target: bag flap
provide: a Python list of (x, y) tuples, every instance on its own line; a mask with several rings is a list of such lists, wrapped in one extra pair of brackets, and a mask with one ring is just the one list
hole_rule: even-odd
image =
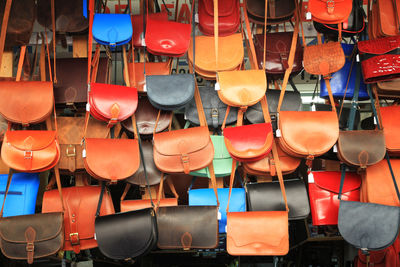
[(212, 135), (210, 137), (212, 141), (214, 148), (214, 159), (227, 159), (231, 158), (229, 153), (225, 145), (224, 138), (224, 136), (220, 136)]
[(371, 40), (362, 41), (358, 42), (358, 49), (360, 53), (364, 53), (378, 55), (385, 54), (390, 52), (393, 50), (400, 48), (400, 35), (396, 35), (398, 36), (394, 36)]
[(342, 48), (339, 42), (329, 42), (329, 43), (307, 46), (305, 47), (303, 60), (304, 68), (308, 73), (318, 75), (327, 75), (335, 72), (339, 70), (344, 66), (345, 62), (345, 56)]
[[(142, 41), (141, 43), (142, 38), (143, 28), (143, 15), (134, 15), (133, 18), (133, 42), (135, 47), (141, 47), (142, 45)], [(154, 13), (148, 14), (148, 16), (155, 20), (166, 21), (168, 21), (168, 12), (166, 11), (162, 11), (164, 12)], [(147, 63), (146, 65), (146, 73), (147, 71)], [(143, 75), (143, 70), (142, 73)]]
[(153, 248), (156, 243), (157, 235), (156, 215), (152, 207), (140, 210), (120, 213), (110, 215), (97, 217), (95, 221), (95, 226), (96, 238), (100, 251), (106, 256), (112, 259), (116, 259), (123, 260), (129, 258), (134, 258), (142, 255)]
[[(136, 199), (134, 200), (124, 200), (120, 202), (121, 212), (125, 212), (130, 211), (139, 210), (147, 208), (151, 208), (151, 203), (150, 199)], [(177, 206), (178, 204), (178, 199), (176, 198), (162, 198), (164, 199), (160, 199), (160, 207), (173, 206)], [(157, 203), (157, 199), (153, 199), (153, 203), (155, 204)]]
[(85, 141), (86, 156), (85, 161), (85, 168), (89, 171), (101, 178), (114, 181), (127, 178), (132, 175), (138, 170), (140, 162), (139, 151), (139, 147), (137, 139), (113, 139), (91, 138), (86, 138)]
[(199, 151), (205, 148), (211, 141), (210, 135), (209, 134), (208, 127), (204, 126), (202, 127), (196, 127), (185, 129), (178, 130), (170, 132), (164, 132), (156, 134), (153, 138), (154, 145), (154, 149), (160, 154), (167, 156), (173, 156), (187, 154), (194, 152)]
[(343, 238), (349, 243), (357, 248), (365, 248), (371, 250), (381, 250), (393, 244), (397, 237), (399, 232), (400, 214), (400, 208), (396, 206), (389, 206), (370, 203), (366, 203), (351, 201), (340, 201), (338, 223), (338, 228)]
[(229, 212), (227, 215), (227, 249), (229, 254), (234, 255), (286, 255), (289, 249), (288, 220), (288, 211), (254, 211), (252, 212)]
[[(309, 175), (309, 183), (312, 183), (312, 180), (317, 185), (325, 190), (333, 192), (337, 194), (339, 193), (340, 184), (341, 176), (341, 172), (331, 171), (318, 171), (316, 172), (311, 172)], [(361, 178), (358, 174), (346, 172), (345, 180), (343, 188), (343, 193), (353, 191), (359, 189), (361, 185)]]
[(32, 215), (28, 215), (8, 217), (4, 217), (0, 219), (0, 235), (1, 239), (11, 243), (27, 243), (25, 235), (26, 230), (31, 227), (36, 232), (35, 241), (36, 242), (44, 241), (53, 239), (61, 234), (63, 230), (63, 214), (60, 212), (55, 212), (53, 213), (41, 213)]
[[(82, 133), (84, 129), (85, 121), (85, 117), (63, 117), (57, 116), (58, 140), (60, 144), (80, 144), (83, 138), (78, 133)], [(108, 134), (109, 130), (104, 123), (97, 120), (89, 120), (88, 128), (86, 137), (91, 138), (106, 138)], [(53, 124), (52, 124), (54, 129), (54, 122)]]
[[(107, 84), (97, 83), (91, 83), (90, 86), (89, 97), (89, 101), (93, 109), (102, 116), (110, 119), (117, 115), (117, 119), (120, 121), (124, 120), (133, 115), (136, 110), (138, 103), (138, 96), (137, 91), (135, 87), (128, 87), (124, 86)], [(114, 108), (117, 108), (117, 112), (115, 116), (114, 112)]]
[(98, 13), (94, 15), (92, 30), (93, 37), (98, 40), (114, 45), (123, 41), (131, 39), (133, 31), (132, 29), (131, 14), (102, 14)]
[(4, 141), (20, 150), (26, 150), (26, 151), (30, 150), (32, 151), (37, 150), (41, 150), (49, 146), (56, 141), (56, 131), (46, 131), (24, 130), (19, 131), (7, 131), (4, 138)]
[[(218, 0), (218, 16), (220, 17), (224, 16), (228, 16), (232, 14), (237, 7), (238, 9), (237, 0)], [(210, 16), (214, 16), (214, 8), (213, 1), (202, 0), (202, 4), (209, 15)]]

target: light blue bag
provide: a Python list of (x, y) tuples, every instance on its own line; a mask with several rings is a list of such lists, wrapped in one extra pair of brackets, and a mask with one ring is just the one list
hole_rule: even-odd
[[(13, 174), (3, 213), (3, 217), (25, 215), (35, 214), (36, 200), (40, 181), (38, 173), (13, 173)], [(0, 174), (0, 205), (3, 205), (5, 191), (7, 182), (8, 174)]]

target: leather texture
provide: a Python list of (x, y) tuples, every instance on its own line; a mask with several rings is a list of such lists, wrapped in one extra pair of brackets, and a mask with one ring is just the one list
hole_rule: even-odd
[[(236, 0), (218, 0), (218, 36), (225, 36), (233, 34), (238, 30), (240, 23), (240, 1)], [(214, 6), (212, 1), (200, 0), (198, 7), (199, 29), (204, 35), (214, 35)]]
[[(385, 249), (376, 251), (370, 251), (369, 255), (368, 264), (377, 267), (385, 267), (389, 266), (398, 267), (400, 266), (400, 260), (398, 256), (400, 248), (399, 240), (398, 237), (392, 245)], [(359, 250), (357, 255), (354, 260), (354, 267), (367, 267), (367, 255), (363, 254), (362, 250)]]
[[(139, 210), (150, 208), (152, 207), (150, 199), (138, 199), (136, 200), (122, 200), (120, 203), (121, 212), (125, 212)], [(160, 202), (159, 207), (176, 206), (178, 206), (178, 199), (176, 198), (162, 198), (164, 199), (160, 199)], [(153, 203), (157, 205), (157, 199), (153, 199)]]
[(260, 70), (241, 70), (237, 71), (229, 71), (217, 72), (217, 81), (219, 84), (220, 90), (218, 90), (218, 95), (222, 102), (228, 105), (238, 107), (246, 106), (250, 106), (255, 104), (261, 100), (264, 96), (266, 91), (267, 85), (267, 81), (266, 76), (264, 71)]
[[(87, 58), (57, 58), (56, 62), (57, 76), (57, 83), (54, 83), (54, 99), (56, 104), (65, 104), (69, 105), (74, 104), (83, 104), (87, 102)], [(107, 74), (108, 74), (109, 63), (108, 59), (104, 57), (100, 57), (99, 60), (96, 78), (96, 83), (106, 83)], [(46, 64), (46, 74), (47, 80), (50, 80), (48, 68), (48, 64)], [(51, 61), (51, 66), (53, 69), (53, 61)]]
[(324, 0), (310, 0), (308, 4), (308, 10), (312, 15), (312, 19), (317, 22), (335, 24), (341, 23), (347, 21), (352, 9), (352, 0), (334, 0), (330, 1)]
[(145, 255), (153, 249), (157, 242), (157, 222), (155, 213), (153, 208), (140, 209), (142, 210), (126, 212), (104, 216), (97, 217), (95, 221), (95, 225), (96, 239), (98, 243), (99, 249), (105, 256), (112, 259), (121, 260)]
[(400, 94), (399, 90), (400, 88), (400, 79), (395, 79), (390, 81), (378, 82), (377, 85), (377, 90), (378, 94), (380, 97), (384, 96), (388, 96), (396, 98), (398, 98)]
[(138, 170), (140, 162), (138, 139), (114, 139), (92, 138), (86, 138), (85, 143), (86, 157), (84, 157), (84, 163), (86, 171), (92, 176), (97, 179), (114, 182), (125, 179), (133, 175)]
[(399, 34), (399, 23), (400, 23), (398, 19), (400, 14), (400, 8), (398, 4), (396, 10), (395, 2), (390, 0), (380, 0), (372, 3), (372, 12), (370, 13), (369, 34), (371, 39), (374, 39), (391, 36), (395, 36)]
[(387, 206), (370, 203), (363, 203), (355, 201), (340, 201), (339, 216), (339, 222), (338, 227), (341, 234), (346, 241), (357, 248), (376, 250), (383, 249), (393, 244), (398, 235), (400, 219), (400, 211), (399, 207)]
[[(82, 250), (89, 249), (97, 247), (97, 242), (94, 237), (95, 229), (95, 215), (101, 191), (101, 187), (97, 186), (75, 186), (75, 187), (62, 188), (63, 199), (65, 210), (63, 218), (65, 234), (63, 235), (65, 239), (63, 250), (78, 253)], [(62, 212), (62, 207), (58, 189), (47, 191), (43, 195), (42, 213), (46, 214), (54, 212)], [(100, 211), (100, 215), (102, 216), (115, 213), (112, 200), (108, 190), (104, 193)]]
[[(320, 171), (318, 172), (314, 171), (309, 174), (308, 183), (309, 195), (312, 217), (312, 221), (313, 225), (334, 225), (338, 224), (338, 214), (340, 202), (338, 198), (341, 176), (341, 172), (337, 171)], [(355, 173), (346, 173), (346, 178), (344, 182), (342, 197), (342, 200), (351, 201), (360, 201), (360, 195), (361, 177)]]
[[(218, 96), (218, 92), (211, 87), (206, 86), (202, 87), (199, 87), (199, 90), (203, 107), (208, 125), (214, 127), (212, 128), (217, 128), (223, 124), (223, 123), (227, 108), (227, 105), (222, 102)], [(185, 119), (196, 125), (200, 125), (199, 117), (196, 106), (195, 99), (192, 99), (186, 107), (185, 110)], [(231, 124), (235, 122), (237, 118), (237, 108), (231, 107), (225, 124)]]
[[(38, 173), (12, 173), (12, 179), (4, 206), (3, 217), (26, 215), (34, 214), (35, 212), (36, 202), (39, 186), (40, 181)], [(0, 174), (0, 203), (3, 204), (8, 174)]]
[[(195, 36), (195, 72), (208, 79), (216, 79), (216, 71), (226, 71), (238, 69), (243, 61), (244, 57), (244, 48), (241, 33), (237, 33), (228, 36), (218, 37), (219, 42), (218, 49), (218, 64), (216, 60), (214, 38), (213, 36)], [(188, 52), (188, 58), (192, 65), (193, 63), (193, 49), (192, 47), (193, 43), (191, 40)]]
[[(214, 170), (215, 177), (221, 177), (230, 176), (232, 169), (232, 159), (225, 145), (224, 138), (223, 136), (211, 135), (210, 137), (213, 144), (214, 150), (214, 157), (212, 162)], [(202, 169), (190, 172), (190, 175), (211, 178), (211, 175), (208, 167)]]
[[(278, 211), (286, 209), (280, 186), (278, 181), (272, 181), (274, 182), (260, 183), (250, 183), (246, 184), (248, 211)], [(295, 220), (307, 218), (310, 212), (310, 206), (306, 189), (304, 182), (300, 179), (293, 180), (286, 180), (284, 181), (289, 210), (289, 220)]]
[(99, 43), (105, 45), (115, 46), (122, 45), (127, 43), (131, 40), (133, 32), (132, 28), (131, 15), (129, 14), (105, 14), (98, 13), (94, 15), (92, 29), (93, 38)]
[(160, 207), (157, 214), (158, 234), (158, 242), (157, 244), (160, 249), (177, 249), (181, 248), (186, 249), (197, 248), (201, 249), (216, 248), (218, 244), (218, 210), (217, 206), (177, 206), (173, 207)]
[[(293, 17), (295, 9), (295, 1), (291, 0), (280, 1), (274, 0), (268, 1), (267, 19), (267, 23), (275, 24), (276, 23), (281, 23), (285, 21), (289, 21)], [(264, 22), (265, 12), (265, 0), (246, 0), (246, 6), (247, 12), (253, 16), (260, 19)]]
[(338, 119), (335, 112), (329, 111), (320, 111), (316, 112), (312, 111), (280, 111), (278, 123), (281, 134), (278, 140), (282, 149), (290, 155), (300, 157), (314, 157), (319, 156), (327, 152), (337, 141), (339, 134), (339, 126)]
[[(145, 93), (147, 89), (145, 90), (146, 79), (144, 73), (144, 62), (136, 62), (134, 63), (128, 63), (128, 67), (129, 81), (131, 86), (135, 86), (138, 92)], [(170, 75), (170, 64), (167, 60), (167, 62), (145, 62), (146, 75)], [(134, 68), (134, 73), (133, 71)]]
[(60, 149), (56, 137), (56, 132), (54, 131), (20, 130), (22, 131), (7, 131), (4, 137), (1, 149), (1, 157), (6, 165), (13, 169), (24, 172), (41, 172), (53, 168), (59, 160), (60, 156)]
[(365, 83), (373, 83), (383, 81), (387, 81), (395, 79), (400, 78), (400, 55), (398, 51), (400, 47), (400, 35), (396, 36), (392, 36), (373, 40), (362, 41), (358, 42), (358, 47), (361, 59), (361, 65)]
[(27, 260), (29, 264), (32, 264), (34, 259), (47, 257), (55, 254), (62, 249), (64, 240), (64, 233), (63, 216), (62, 212), (54, 212), (52, 213), (16, 216), (8, 217), (0, 219), (0, 248), (4, 256), (11, 259), (22, 260)]
[(154, 107), (163, 110), (174, 110), (179, 109), (186, 106), (194, 97), (195, 85), (195, 78), (193, 74), (178, 74), (174, 75), (146, 75), (146, 79), (147, 95), (150, 102)]
[(10, 81), (0, 81), (0, 114), (7, 120), (14, 123), (28, 124), (32, 124), (41, 122), (48, 118), (53, 110), (54, 97), (53, 94), (53, 85), (51, 82), (25, 81), (14, 82)]
[(146, 47), (150, 53), (157, 55), (174, 56), (181, 56), (188, 51), (190, 37), (191, 31), (191, 24), (187, 24), (171, 21), (163, 21), (157, 20), (151, 17), (148, 17), (147, 20), (145, 37)]
[(358, 166), (362, 168), (366, 168), (368, 166), (376, 164), (382, 160), (385, 156), (386, 151), (385, 140), (384, 134), (382, 130), (364, 130), (362, 131), (340, 131), (337, 146), (338, 156), (340, 160), (351, 166)]
[(214, 157), (214, 148), (208, 131), (208, 127), (203, 126), (201, 127), (197, 127), (166, 132), (159, 133), (153, 136), (153, 141), (154, 147), (153, 151), (155, 164), (160, 171), (167, 173), (183, 173), (187, 174), (191, 171), (199, 170), (209, 165), (212, 161)]
[[(143, 32), (143, 15), (134, 15), (133, 17), (132, 15), (133, 27), (133, 45), (136, 47), (141, 47), (143, 46), (142, 39), (144, 33)], [(162, 11), (164, 12), (145, 14), (148, 16), (152, 19), (154, 20), (165, 21), (163, 22), (168, 21), (168, 12), (166, 11)], [(146, 63), (146, 70), (147, 72), (147, 67), (148, 65)]]
[[(364, 197), (363, 201), (373, 203), (384, 205), (395, 206), (400, 206), (400, 203), (398, 198), (396, 192), (390, 171), (386, 159), (384, 159), (378, 163), (368, 167), (366, 171), (365, 179), (363, 181)], [(390, 160), (394, 174), (397, 183), (400, 183), (400, 159), (392, 159)]]
[[(345, 96), (345, 99), (352, 99), (354, 94), (354, 90), (356, 86), (357, 80), (357, 68), (361, 67), (360, 63), (355, 61), (352, 63), (351, 56), (353, 52), (354, 44), (349, 44), (341, 43), (342, 48), (346, 57), (345, 65), (338, 71), (332, 74), (330, 81), (331, 88), (333, 97), (341, 99)], [(366, 86), (363, 80), (362, 74), (361, 73), (358, 99), (360, 100), (369, 99), (369, 97)], [(328, 99), (329, 95), (325, 80), (321, 78), (320, 83), (320, 97)], [(348, 83), (349, 74), (350, 74), (350, 79)]]
[(286, 255), (289, 250), (288, 217), (288, 211), (252, 211), (250, 212), (229, 212), (227, 215), (227, 245), (226, 243), (227, 250), (230, 255), (256, 256), (267, 255)]
[[(310, 74), (319, 75), (328, 75), (335, 72), (339, 71), (343, 67), (345, 63), (345, 56), (342, 48), (340, 42), (329, 42), (329, 43), (307, 46), (304, 48), (304, 52), (303, 63), (305, 71)], [(321, 0), (314, 0), (319, 1)]]
[[(58, 140), (60, 147), (60, 158), (58, 166), (60, 170), (67, 170), (70, 172), (74, 172), (77, 170), (84, 170), (84, 162), (82, 157), (81, 134), (84, 130), (85, 124), (85, 117), (57, 117), (57, 134)], [(102, 122), (95, 120), (89, 120), (89, 122), (86, 137), (91, 138), (106, 138), (108, 134), (109, 130)], [(54, 130), (55, 125), (52, 125)]]
[[(216, 206), (217, 202), (215, 196), (214, 190), (210, 188), (204, 188), (202, 189), (193, 189), (189, 190), (189, 206)], [(226, 211), (229, 195), (229, 188), (217, 188), (218, 195), (218, 199), (220, 204), (218, 212), (219, 214), (218, 223), (219, 233), (226, 233), (227, 214)], [(231, 212), (246, 212), (246, 193), (244, 188), (232, 188), (231, 199), (229, 205)]]
[(136, 88), (117, 85), (94, 83), (90, 83), (90, 89), (89, 94), (90, 112), (92, 116), (99, 120), (106, 121), (114, 124), (117, 122), (122, 121), (132, 116), (136, 110), (138, 103), (138, 96)]
[(233, 158), (239, 161), (254, 161), (259, 160), (267, 156), (267, 154), (272, 150), (273, 135), (271, 123), (262, 123), (258, 124), (254, 124), (241, 126), (231, 127), (224, 129), (225, 145), (231, 156)]
[(380, 107), (381, 121), (385, 138), (385, 142), (388, 153), (393, 154), (399, 154), (400, 150), (400, 139), (398, 138), (398, 134), (400, 130), (400, 126), (396, 118), (399, 118), (400, 114), (400, 106), (395, 105), (395, 106)]
[[(162, 174), (157, 168), (154, 162), (153, 155), (153, 147), (152, 143), (142, 141), (141, 144), (142, 152), (143, 150), (144, 160), (146, 165), (147, 177), (149, 185), (155, 185), (160, 183), (160, 181)], [(127, 182), (141, 186), (145, 186), (147, 185), (144, 171), (142, 159), (141, 160), (140, 165), (137, 171), (131, 177), (127, 178)]]
[[(277, 176), (277, 171), (275, 166), (275, 162), (271, 152), (267, 157), (257, 161), (248, 162), (244, 162), (243, 165), (244, 169), (247, 173), (259, 176), (263, 176), (267, 174), (273, 176)], [(300, 158), (293, 157), (284, 152), (280, 147), (278, 142), (277, 144), (277, 149), (280, 162), (280, 166), (283, 174), (289, 174), (293, 172), (297, 169), (301, 162)]]
[[(157, 116), (159, 111), (155, 108), (152, 105), (148, 99), (144, 97), (140, 97), (138, 103), (137, 109), (135, 113), (135, 117), (137, 125), (137, 129), (140, 135), (148, 135), (153, 134), (154, 128), (156, 125)], [(160, 116), (157, 124), (156, 133), (161, 132), (168, 128), (170, 122), (172, 118), (173, 113), (168, 111), (160, 111)], [(129, 118), (121, 123), (122, 127), (132, 133), (133, 133), (132, 120), (133, 119)]]
[[(266, 38), (267, 41), (266, 46), (266, 63), (263, 67), (264, 43), (264, 34), (257, 34), (253, 37), (258, 65), (260, 69), (265, 69), (267, 76), (275, 79), (279, 78), (283, 78), (286, 70), (289, 66), (288, 61), (292, 40), (293, 32), (277, 32), (273, 33), (267, 33)], [(298, 38), (297, 40), (296, 48), (291, 75), (296, 75), (303, 70), (303, 66), (302, 62), (303, 58), (303, 48)]]

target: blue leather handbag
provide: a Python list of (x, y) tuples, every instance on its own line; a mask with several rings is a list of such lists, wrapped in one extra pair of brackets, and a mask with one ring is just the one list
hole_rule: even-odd
[[(11, 182), (4, 209), (3, 217), (34, 214), (35, 212), (36, 200), (40, 181), (38, 173), (13, 173)], [(0, 174), (0, 200), (1, 206), (3, 204), (5, 191), (7, 182), (8, 174)]]
[[(217, 205), (216, 198), (213, 189), (203, 188), (205, 189), (195, 189), (189, 190), (189, 206), (204, 206)], [(228, 202), (229, 192), (229, 188), (221, 188), (217, 189), (218, 197), (220, 203), (218, 220), (219, 224), (219, 233), (226, 233), (226, 229), (227, 217), (226, 210)], [(246, 211), (246, 196), (244, 188), (233, 188), (229, 208), (230, 212), (242, 212)]]
[(98, 13), (94, 15), (92, 32), (94, 40), (99, 43), (104, 45), (115, 46), (123, 45), (127, 43), (131, 40), (133, 32), (132, 28), (131, 15), (129, 14), (102, 14)]
[[(356, 62), (351, 55), (353, 54), (354, 44), (349, 44), (341, 43), (346, 59), (345, 64), (342, 69), (332, 74), (332, 77), (330, 81), (333, 97), (336, 98), (342, 99), (346, 91), (346, 97), (344, 98), (350, 100), (353, 98), (356, 81), (356, 68), (361, 68), (360, 62)], [(362, 76), (359, 91), (359, 99), (362, 100), (369, 99), (366, 86)], [(328, 93), (324, 78), (323, 80), (322, 78), (320, 84), (320, 97), (328, 99)], [(350, 71), (351, 71), (349, 83), (346, 90), (346, 87), (349, 76)]]

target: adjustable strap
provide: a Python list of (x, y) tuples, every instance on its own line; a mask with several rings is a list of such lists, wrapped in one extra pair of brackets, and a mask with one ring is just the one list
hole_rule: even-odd
[(272, 143), (272, 152), (274, 159), (279, 182), (283, 197), (285, 204), (286, 211), (289, 211), (286, 193), (284, 183), (281, 166), (276, 144), (275, 139)]
[(0, 38), (0, 65), (1, 67), (3, 53), (4, 53), (5, 42), (7, 29), (9, 18), (12, 2), (12, 0), (7, 0), (5, 6), (4, 14), (3, 18), (2, 23)]

